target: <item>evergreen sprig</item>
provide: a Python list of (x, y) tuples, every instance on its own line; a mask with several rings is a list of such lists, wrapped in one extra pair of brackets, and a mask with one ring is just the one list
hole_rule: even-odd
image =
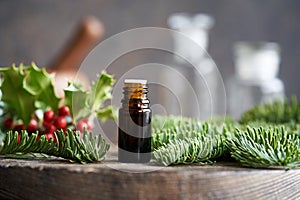
[(204, 136), (218, 135), (229, 136), (229, 130), (232, 129), (225, 126), (218, 126), (210, 122), (206, 122), (202, 123), (199, 121), (193, 121), (195, 122), (189, 124), (175, 125), (169, 126), (165, 128), (165, 127), (161, 129), (152, 129), (152, 149), (156, 149), (164, 145), (169, 143), (174, 140), (180, 139), (191, 138), (200, 138)]
[(187, 126), (195, 125), (196, 123), (196, 127), (199, 123), (199, 120), (195, 118), (191, 118), (179, 116), (170, 115), (168, 116), (155, 115), (152, 120), (151, 125), (152, 125), (152, 129), (155, 130), (168, 129), (176, 127)]
[(194, 123), (187, 125), (187, 124), (179, 126), (175, 125), (171, 126), (168, 126), (168, 128), (157, 129), (153, 129), (152, 134), (152, 149), (156, 149), (164, 145), (164, 144), (168, 144), (170, 141), (178, 139), (190, 138), (199, 137), (204, 133), (203, 128), (205, 129), (206, 127), (201, 125), (199, 121), (198, 123)]
[(222, 160), (226, 159), (228, 154), (244, 166), (258, 168), (280, 167), (288, 169), (300, 166), (300, 129), (299, 124), (293, 121), (280, 125), (273, 123), (254, 121), (249, 122), (248, 125), (244, 125), (238, 124), (231, 120), (227, 120), (222, 123), (218, 120), (216, 121), (212, 120), (205, 122), (201, 122), (193, 119), (185, 118), (180, 122), (178, 117), (169, 116), (167, 117), (154, 118), (154, 120), (162, 120), (166, 123), (156, 123), (153, 130), (152, 137), (153, 153), (154, 157), (157, 162), (166, 166), (177, 164), (187, 164), (196, 163), (200, 164), (207, 163), (220, 159)]
[[(24, 129), (21, 133), (10, 131), (6, 134), (0, 147), (0, 155), (6, 156), (17, 155), (25, 155), (29, 153), (35, 153), (46, 154), (50, 156), (54, 156), (64, 158), (74, 162), (82, 163), (83, 164), (87, 163), (100, 161), (104, 159), (107, 152), (110, 146), (105, 142), (104, 138), (100, 135), (95, 136), (90, 132), (85, 130), (81, 139), (79, 131), (66, 130), (66, 134), (61, 130), (55, 132), (57, 142), (54, 142), (52, 137), (49, 142), (43, 134), (38, 140), (37, 138), (39, 133), (35, 133), (29, 136), (27, 132)], [(20, 139), (18, 142), (18, 134), (20, 134)]]
[(156, 161), (166, 166), (170, 165), (179, 164), (187, 164), (196, 163), (200, 164), (209, 163), (215, 159), (223, 155), (224, 149), (224, 142), (222, 137), (212, 136), (206, 136), (204, 137), (188, 138), (171, 140), (168, 144), (164, 145), (153, 152), (154, 157)]
[(272, 123), (289, 123), (293, 122), (298, 123), (300, 122), (300, 104), (296, 97), (291, 97), (290, 99), (286, 99), (283, 101), (278, 100), (273, 102), (267, 103), (263, 105), (257, 105), (245, 112), (241, 117), (240, 121), (242, 124), (246, 124), (254, 121)]
[(152, 146), (154, 150), (153, 154), (156, 161), (166, 166), (174, 164), (179, 164), (202, 163), (211, 162), (226, 153), (225, 141), (229, 134), (228, 130), (224, 127), (217, 126), (214, 124), (206, 122), (202, 124), (197, 119), (183, 118), (181, 122), (178, 117), (170, 116), (168, 117), (154, 117), (155, 121), (162, 120), (165, 122), (163, 125), (156, 122), (155, 123), (152, 135)]
[(300, 166), (300, 136), (296, 133), (290, 130), (286, 130), (285, 126), (281, 126), (283, 127), (255, 128), (248, 127), (246, 131), (241, 131), (237, 129), (234, 136), (231, 140), (227, 140), (227, 145), (231, 152), (231, 156), (245, 166), (259, 168), (266, 168), (276, 166), (281, 166), (288, 169)]

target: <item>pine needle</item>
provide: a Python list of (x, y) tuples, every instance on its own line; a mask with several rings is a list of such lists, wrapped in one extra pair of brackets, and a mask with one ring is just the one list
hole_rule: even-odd
[[(152, 147), (154, 151), (153, 153), (154, 157), (157, 162), (166, 166), (177, 164), (186, 164), (197, 163), (199, 164), (210, 163), (226, 153), (225, 141), (229, 134), (225, 127), (221, 127), (211, 123), (201, 123), (197, 120), (188, 118), (178, 118), (173, 116), (165, 117), (160, 117), (154, 118), (155, 123), (154, 124), (152, 136)], [(163, 120), (165, 124), (157, 122), (159, 120)]]
[[(181, 122), (179, 117), (170, 116), (168, 117), (154, 117), (155, 124), (152, 135), (153, 154), (156, 161), (161, 164), (166, 166), (178, 164), (187, 164), (196, 163), (201, 164), (210, 163), (220, 159), (222, 160), (226, 159), (228, 154), (244, 166), (258, 168), (263, 168), (278, 167), (288, 169), (300, 166), (300, 125), (294, 122), (289, 122), (282, 125), (271, 124), (267, 122), (250, 122), (249, 125), (241, 125), (229, 120), (222, 124), (219, 120), (216, 121), (212, 120), (202, 123), (194, 119), (182, 118)], [(155, 120), (162, 120), (160, 123)]]
[(243, 124), (247, 124), (247, 123), (255, 121), (259, 122), (276, 123), (274, 124), (282, 123), (280, 124), (287, 123), (300, 123), (300, 104), (297, 99), (296, 97), (291, 97), (290, 99), (286, 99), (283, 101), (278, 100), (273, 102), (262, 105), (259, 105), (255, 106), (244, 113), (241, 117), (240, 122)]
[(194, 138), (178, 139), (170, 141), (170, 143), (159, 148), (154, 152), (154, 157), (156, 161), (166, 166), (170, 165), (179, 164), (187, 164), (196, 163), (201, 164), (210, 163), (215, 159), (223, 155), (224, 147), (220, 137), (210, 137), (208, 136), (203, 138)]
[(235, 137), (230, 140), (227, 140), (227, 146), (230, 150), (231, 156), (241, 163), (244, 166), (259, 168), (267, 168), (276, 166), (280, 166), (288, 169), (300, 166), (300, 139), (299, 135), (291, 130), (287, 131), (284, 126), (279, 127), (261, 128), (254, 128), (248, 127), (246, 131), (242, 131), (237, 129), (235, 133)]
[(55, 132), (55, 136), (57, 140), (56, 144), (51, 137), (49, 142), (44, 135), (37, 140), (38, 133), (35, 133), (29, 136), (25, 130), (20, 132), (21, 138), (18, 143), (18, 132), (9, 131), (4, 138), (2, 143), (0, 146), (0, 155), (11, 157), (13, 155), (18, 155), (20, 158), (22, 154), (26, 156), (31, 153), (37, 154), (36, 153), (59, 157), (67, 159), (73, 162), (82, 163), (82, 164), (101, 161), (104, 159), (107, 152), (110, 146), (106, 143), (104, 139), (101, 135), (93, 136), (91, 132), (85, 130), (83, 134), (83, 138), (80, 138), (80, 132), (78, 131), (67, 130), (65, 134), (62, 130), (60, 130)]

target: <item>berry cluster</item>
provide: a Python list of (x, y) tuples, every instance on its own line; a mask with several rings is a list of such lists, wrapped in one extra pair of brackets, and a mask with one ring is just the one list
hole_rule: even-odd
[[(45, 135), (48, 141), (52, 138), (54, 142), (56, 142), (56, 138), (54, 132), (57, 130), (62, 130), (66, 131), (68, 129), (75, 130), (79, 130), (82, 134), (84, 130), (85, 129), (90, 130), (93, 128), (93, 124), (87, 119), (83, 119), (79, 120), (76, 124), (73, 123), (71, 113), (70, 115), (70, 110), (68, 106), (63, 106), (59, 108), (57, 115), (56, 114), (53, 110), (46, 110), (43, 114), (43, 119), (39, 120), (37, 116), (31, 119), (29, 123), (26, 127), (26, 129), (29, 134), (33, 133), (37, 131), (39, 132), (38, 139), (43, 135)], [(13, 130), (19, 132), (24, 129), (24, 124), (15, 122), (12, 118), (7, 118), (4, 123), (4, 127), (9, 130)]]
[(59, 109), (58, 116), (56, 116), (54, 111), (53, 110), (49, 110), (45, 111), (42, 124), (44, 129), (45, 129), (44, 133), (47, 139), (50, 140), (52, 137), (55, 142), (56, 140), (54, 133), (57, 129), (59, 129), (66, 130), (67, 126), (67, 125), (71, 125), (72, 121), (71, 120), (69, 107), (65, 106), (64, 106)]

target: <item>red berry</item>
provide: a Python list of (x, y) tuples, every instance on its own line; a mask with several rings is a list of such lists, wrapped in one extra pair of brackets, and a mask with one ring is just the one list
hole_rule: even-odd
[(66, 116), (70, 115), (70, 110), (68, 106), (62, 106), (59, 110), (59, 116)]
[(36, 119), (31, 119), (28, 126), (27, 127), (27, 131), (30, 132), (34, 132), (38, 129), (37, 128), (38, 123)]
[(14, 131), (18, 131), (19, 132), (24, 129), (24, 125), (23, 124), (19, 124), (14, 127)]
[(43, 121), (43, 126), (46, 128), (51, 126), (53, 124), (51, 122)]
[(53, 121), (53, 120), (55, 116), (55, 115), (54, 111), (50, 110), (47, 110), (44, 114), (44, 121), (49, 122)]
[(93, 120), (85, 119), (82, 120), (87, 124), (87, 128), (86, 126), (87, 130), (92, 130), (94, 126), (94, 124)]
[(19, 144), (21, 140), (21, 134), (18, 134), (17, 144)]
[(55, 124), (56, 128), (61, 129), (65, 128), (67, 125), (67, 121), (65, 117), (63, 116), (58, 116), (54, 121), (54, 126)]
[(47, 127), (45, 131), (45, 134), (52, 133), (54, 133), (56, 131), (56, 127), (53, 125), (51, 125)]
[(50, 141), (51, 137), (54, 142), (55, 144), (57, 141), (56, 137), (54, 133), (55, 132), (51, 133), (45, 133), (46, 138), (49, 142)]
[(13, 121), (11, 118), (9, 118), (5, 120), (4, 124), (5, 128), (9, 128), (8, 129), (12, 127)]
[(88, 125), (86, 121), (85, 120), (81, 120), (77, 123), (76, 128), (76, 130), (79, 130), (82, 134), (84, 131), (84, 129), (90, 130), (88, 129)]

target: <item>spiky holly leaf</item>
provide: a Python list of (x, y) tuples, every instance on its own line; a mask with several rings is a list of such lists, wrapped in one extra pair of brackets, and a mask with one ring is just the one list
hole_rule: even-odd
[(64, 89), (65, 98), (64, 103), (64, 105), (68, 106), (70, 109), (73, 117), (73, 121), (76, 122), (78, 119), (83, 118), (89, 115), (90, 111), (86, 109), (87, 105), (86, 104), (88, 93), (88, 91), (84, 91), (81, 86), (70, 82), (68, 85), (68, 87)]
[(101, 75), (92, 86), (90, 90), (84, 91), (80, 86), (73, 83), (70, 83), (68, 87), (64, 90), (65, 94), (65, 100), (64, 104), (68, 106), (71, 110), (74, 122), (78, 120), (78, 119), (85, 118), (92, 115), (96, 116), (102, 120), (110, 119), (114, 118), (113, 112), (113, 108), (110, 106), (104, 107), (104, 102), (112, 97), (111, 92), (113, 83), (114, 85), (114, 80), (112, 76), (107, 74), (107, 73), (103, 71)]
[(103, 121), (103, 122), (109, 119), (115, 119), (117, 115), (116, 111), (112, 106), (108, 106), (104, 108), (99, 110), (97, 113), (97, 117)]
[(14, 64), (12, 67), (4, 68), (0, 68), (0, 71), (2, 75), (3, 81), (1, 86), (1, 90), (3, 94), (2, 97), (2, 101), (8, 104), (9, 108), (14, 110), (18, 118), (22, 119), (25, 124), (28, 124), (31, 118), (31, 116), (35, 109), (34, 104), (35, 100), (35, 96), (26, 90), (24, 88), (23, 81), (25, 76), (23, 66), (17, 67)]
[(37, 101), (41, 102), (55, 110), (58, 108), (60, 99), (55, 95), (54, 88), (52, 81), (53, 77), (44, 70), (40, 69), (33, 63), (29, 66), (25, 66), (21, 65), (17, 68), (14, 64), (12, 67), (0, 68), (0, 72), (2, 76), (2, 82), (1, 86), (2, 98), (1, 100), (7, 104), (12, 113), (15, 113), (19, 119), (23, 121), (25, 125), (28, 124), (34, 113), (36, 109), (35, 105)]
[(96, 81), (92, 86), (90, 95), (89, 96), (89, 101), (88, 103), (93, 111), (97, 111), (98, 110), (102, 107), (104, 102), (112, 97), (111, 91), (112, 89), (112, 85), (114, 84), (114, 80), (113, 77), (105, 72), (102, 72), (101, 76)]
[(27, 68), (26, 69), (24, 80), (23, 79), (24, 89), (26, 90), (30, 93), (36, 96), (37, 100), (52, 108), (54, 110), (58, 110), (60, 99), (56, 96), (54, 87), (53, 82), (53, 78), (55, 77), (51, 75), (46, 72), (45, 68), (39, 69), (33, 62), (32, 65)]

